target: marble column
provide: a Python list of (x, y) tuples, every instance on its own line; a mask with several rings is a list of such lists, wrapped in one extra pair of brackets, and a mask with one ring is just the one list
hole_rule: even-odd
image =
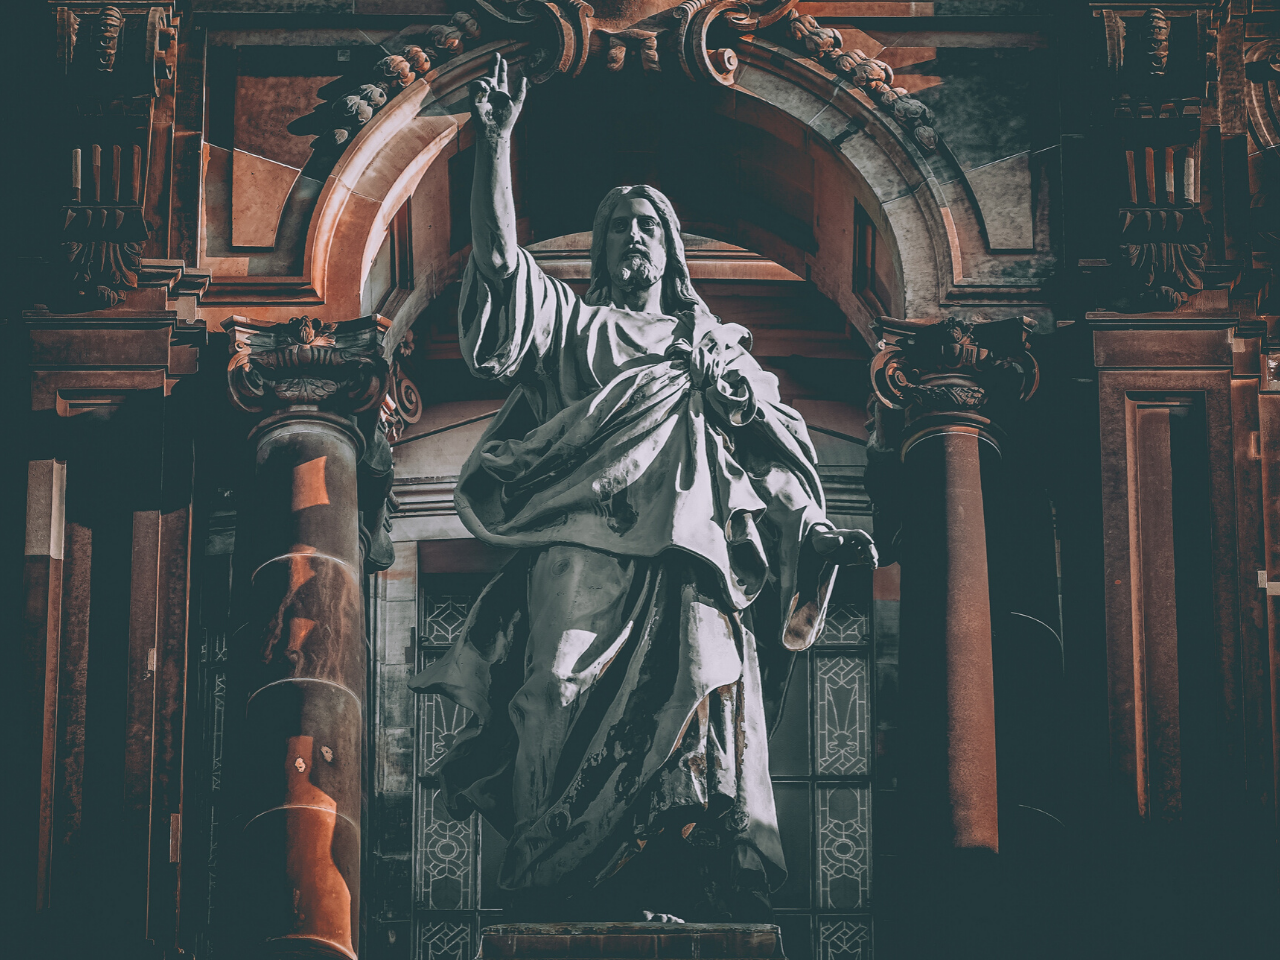
[[(881, 350), (872, 363), (872, 379), (879, 410), (867, 486), (882, 513), (903, 526), (897, 540), (902, 571), (903, 652), (915, 654), (915, 676), (908, 678), (905, 658), (903, 684), (914, 683), (919, 722), (910, 743), (917, 756), (903, 759), (918, 772), (910, 781), (923, 818), (922, 835), (943, 836), (953, 849), (999, 851), (996, 754), (996, 721), (992, 650), (992, 618), (982, 464), (999, 460), (1001, 433), (991, 418), (1000, 405), (1027, 399), (1037, 386), (1037, 366), (1027, 349), (1034, 321), (1019, 317), (1000, 321), (880, 321)], [(877, 528), (878, 541), (889, 532)]]
[(236, 558), (250, 581), (249, 620), (233, 640), (239, 694), (245, 701), (233, 768), (243, 827), (239, 873), (245, 925), (257, 950), (266, 941), (268, 956), (355, 957), (358, 949), (366, 653), (363, 590), (368, 534), (362, 535), (357, 469), (365, 458), (367, 436), (356, 419), (381, 405), (389, 381), (388, 367), (381, 354), (382, 330), (375, 316), (332, 325), (301, 317), (287, 324), (261, 325), (234, 316), (223, 325), (233, 337), (229, 382), (232, 401), (243, 410), (264, 415), (250, 435), (255, 457), (251, 517), (242, 517), (243, 547), (252, 556)]

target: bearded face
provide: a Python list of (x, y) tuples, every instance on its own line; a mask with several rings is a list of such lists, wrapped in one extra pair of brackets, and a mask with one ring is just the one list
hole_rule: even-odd
[(621, 199), (614, 209), (607, 225), (606, 246), (606, 260), (612, 282), (617, 288), (629, 292), (648, 289), (660, 282), (666, 269), (667, 257), (665, 232), (655, 209), (649, 201), (641, 197)]

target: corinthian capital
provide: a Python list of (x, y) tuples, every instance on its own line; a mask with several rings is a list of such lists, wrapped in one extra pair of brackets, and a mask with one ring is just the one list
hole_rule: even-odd
[(1038, 366), (1030, 351), (1030, 336), (1036, 325), (1033, 319), (1021, 316), (997, 321), (973, 321), (949, 317), (939, 320), (898, 320), (884, 316), (873, 326), (882, 346), (871, 365), (872, 384), (878, 401), (890, 409), (906, 411), (909, 420), (930, 414), (961, 413), (978, 414), (992, 401), (1005, 402), (1029, 399), (1038, 386)]
[(228, 378), (229, 394), (234, 404), (246, 412), (263, 412), (295, 406), (307, 406), (347, 415), (364, 412), (378, 406), (387, 392), (390, 378), (388, 364), (382, 355), (383, 330), (377, 315), (336, 323), (325, 323), (316, 318), (296, 317), (286, 323), (264, 324), (234, 315), (222, 324), (232, 338)]

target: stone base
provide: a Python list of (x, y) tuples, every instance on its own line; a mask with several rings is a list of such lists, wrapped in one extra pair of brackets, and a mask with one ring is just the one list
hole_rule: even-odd
[(494, 925), (482, 929), (479, 960), (711, 960), (781, 960), (785, 957), (779, 927), (769, 924), (713, 924), (638, 922), (634, 923), (543, 923)]

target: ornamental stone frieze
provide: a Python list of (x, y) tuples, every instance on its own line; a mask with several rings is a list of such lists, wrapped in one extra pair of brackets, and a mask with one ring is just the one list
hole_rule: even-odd
[(892, 66), (857, 49), (844, 49), (842, 33), (796, 11), (796, 0), (601, 0), (594, 5), (578, 0), (477, 0), (455, 14), (445, 23), (406, 29), (381, 44), (389, 54), (375, 63), (367, 76), (327, 106), (330, 129), (316, 145), (341, 148), (391, 100), (420, 78), (430, 82), (441, 67), (474, 45), (507, 38), (530, 43), (531, 49), (525, 68), (530, 81), (541, 83), (560, 73), (577, 78), (593, 59), (609, 72), (619, 72), (636, 62), (644, 72), (678, 72), (692, 81), (733, 86), (738, 59), (733, 46), (739, 38), (761, 35), (798, 50), (868, 96), (904, 129), (923, 153), (934, 153), (938, 144), (933, 111), (895, 83)]

